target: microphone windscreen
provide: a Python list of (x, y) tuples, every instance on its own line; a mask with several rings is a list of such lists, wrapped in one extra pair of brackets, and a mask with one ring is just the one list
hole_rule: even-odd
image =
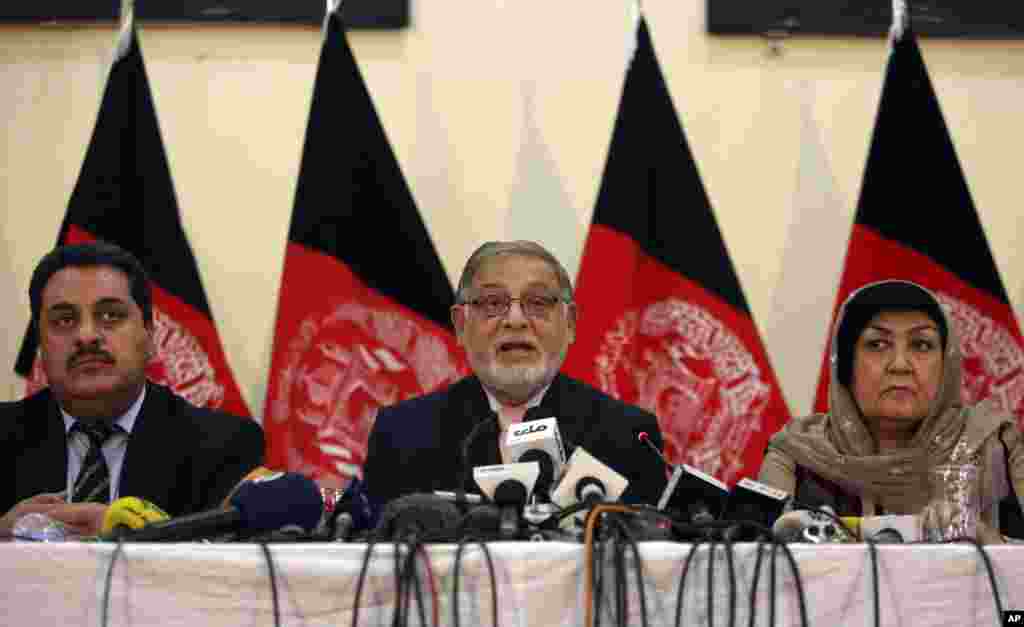
[(146, 500), (135, 497), (123, 497), (112, 502), (105, 512), (100, 534), (101, 536), (108, 537), (124, 529), (140, 529), (151, 523), (168, 520), (170, 516), (156, 505)]
[(379, 537), (390, 539), (403, 539), (410, 535), (421, 536), (429, 534), (433, 540), (453, 540), (461, 517), (455, 504), (441, 497), (426, 493), (413, 493), (391, 500), (383, 509), (376, 532)]
[(521, 455), (517, 461), (521, 463), (538, 462), (540, 470), (534, 489), (535, 493), (547, 495), (549, 492), (554, 480), (554, 463), (550, 455), (545, 451), (541, 449), (530, 449)]
[(231, 505), (239, 510), (245, 531), (257, 533), (276, 530), (289, 525), (296, 525), (310, 532), (318, 525), (323, 512), (323, 500), (319, 489), (314, 481), (298, 473), (279, 473), (272, 475), (258, 477), (241, 485), (230, 501)]
[(500, 483), (496, 488), (492, 500), (499, 505), (516, 505), (520, 507), (524, 506), (528, 497), (526, 486), (522, 482), (511, 479), (506, 479)]

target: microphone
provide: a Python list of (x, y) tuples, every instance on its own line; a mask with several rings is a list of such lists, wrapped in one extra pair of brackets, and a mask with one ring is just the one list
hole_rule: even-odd
[(582, 447), (576, 447), (566, 465), (565, 474), (551, 493), (551, 501), (562, 508), (569, 507), (577, 503), (591, 504), (596, 502), (617, 500), (630, 483), (626, 478), (593, 456)]
[(772, 532), (779, 541), (788, 543), (797, 542), (821, 544), (828, 543), (849, 543), (857, 541), (827, 513), (832, 513), (831, 507), (825, 506), (818, 510), (803, 509), (787, 512), (778, 517), (772, 526)]
[(149, 524), (169, 520), (171, 516), (149, 501), (135, 497), (121, 497), (110, 504), (105, 513), (101, 527), (100, 535), (101, 539), (114, 539), (129, 530), (138, 530)]
[(328, 516), (327, 532), (332, 541), (346, 541), (351, 534), (363, 532), (376, 528), (380, 513), (371, 503), (365, 489), (365, 483), (357, 476), (353, 476), (349, 482), (340, 497), (335, 504), (333, 512)]
[(513, 425), (509, 428), (504, 445), (506, 453), (513, 463), (519, 463), (535, 461), (539, 463), (540, 473), (535, 485), (535, 492), (547, 496), (555, 479), (561, 475), (565, 462), (565, 452), (556, 418), (550, 417)]
[(703, 524), (711, 522), (719, 518), (723, 512), (729, 493), (728, 486), (716, 478), (694, 467), (684, 464), (676, 465), (658, 503), (657, 509), (684, 516), (690, 524)]
[(541, 471), (539, 462), (534, 461), (509, 464), (505, 464), (477, 467), (473, 469), (474, 478), (477, 484), (489, 499), (499, 505), (516, 505), (521, 507), (526, 503), (533, 491)]
[(248, 472), (231, 490), (223, 500), (222, 507), (229, 507), (231, 499), (238, 491), (240, 487), (246, 483), (258, 478), (271, 476), (276, 474), (280, 471), (273, 470), (264, 466), (257, 466)]
[(640, 431), (637, 436), (638, 440), (645, 445), (670, 469), (674, 469), (674, 465), (669, 461), (650, 439), (649, 434), (644, 431)]
[[(499, 509), (495, 527), (500, 537), (511, 539), (517, 537), (520, 526), (520, 514), (535, 486), (541, 471), (539, 462), (527, 462), (486, 466), (474, 468), (474, 478), (481, 489)], [(481, 526), (481, 521), (473, 521), (476, 526)]]
[(768, 485), (744, 477), (734, 487), (728, 497), (722, 519), (727, 520), (755, 522), (765, 527), (771, 527), (783, 512), (789, 497), (788, 493)]
[(419, 537), (430, 536), (431, 541), (454, 541), (461, 517), (458, 507), (453, 503), (441, 497), (428, 493), (412, 493), (397, 498), (387, 503), (383, 509), (380, 521), (375, 532), (378, 538), (397, 540), (404, 540), (410, 537)]
[(300, 474), (279, 472), (243, 483), (231, 498), (228, 507), (151, 523), (141, 528), (124, 532), (121, 540), (141, 542), (168, 542), (187, 541), (234, 532), (246, 536), (275, 531), (283, 527), (295, 525), (310, 533), (317, 525), (322, 515), (323, 503), (320, 491), (312, 480)]
[(465, 491), (466, 487), (470, 482), (470, 474), (473, 468), (470, 466), (469, 453), (470, 449), (474, 441), (483, 434), (497, 430), (498, 418), (497, 414), (492, 411), (485, 417), (479, 421), (474, 426), (463, 440), (460, 447), (462, 474), (462, 480), (455, 493), (456, 502), (463, 502), (465, 499)]

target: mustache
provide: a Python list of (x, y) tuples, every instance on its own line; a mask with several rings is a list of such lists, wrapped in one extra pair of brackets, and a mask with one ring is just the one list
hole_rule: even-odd
[(98, 348), (87, 348), (74, 353), (68, 360), (67, 367), (71, 368), (88, 359), (100, 358), (105, 361), (112, 363), (115, 361), (112, 355)]

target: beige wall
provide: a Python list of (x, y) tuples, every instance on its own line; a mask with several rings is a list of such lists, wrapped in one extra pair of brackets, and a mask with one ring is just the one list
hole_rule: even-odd
[[(454, 280), (469, 252), (484, 239), (526, 237), (545, 242), (575, 271), (596, 194), (624, 73), (632, 25), (627, 1), (413, 0), (414, 26), (403, 33), (353, 33), (352, 44), (390, 137), (446, 268)], [(776, 54), (759, 38), (720, 39), (704, 34), (704, 0), (644, 0), (656, 49), (747, 297), (792, 410), (801, 413), (809, 408), (874, 119), (887, 52), (882, 40), (816, 40), (784, 41)], [(248, 27), (144, 27), (142, 43), (182, 213), (231, 364), (253, 412), (262, 414), (280, 273), (300, 151), (320, 42), (315, 29)], [(28, 317), (27, 282), (33, 264), (54, 240), (92, 128), (114, 37), (112, 29), (43, 27), (0, 29), (0, 116), (6, 121), (1, 139), (0, 289), (12, 296), (0, 304), (0, 318), (8, 331), (0, 342), (0, 364), (12, 364)], [(1024, 223), (1021, 219), (1018, 146), (1024, 145), (1024, 43), (924, 40), (923, 50), (1007, 290), (1018, 312), (1024, 300)], [(16, 384), (6, 365), (0, 374), (3, 396), (11, 396)], [(926, 174), (907, 183), (928, 184)]]

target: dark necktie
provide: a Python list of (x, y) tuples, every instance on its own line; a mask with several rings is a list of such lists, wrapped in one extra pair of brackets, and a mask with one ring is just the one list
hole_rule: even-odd
[(105, 458), (102, 452), (102, 446), (114, 435), (122, 430), (119, 426), (103, 421), (98, 421), (87, 423), (80, 420), (75, 423), (73, 430), (77, 430), (87, 436), (89, 443), (88, 450), (77, 478), (74, 485), (72, 502), (87, 502), (108, 503), (110, 499), (110, 472)]

